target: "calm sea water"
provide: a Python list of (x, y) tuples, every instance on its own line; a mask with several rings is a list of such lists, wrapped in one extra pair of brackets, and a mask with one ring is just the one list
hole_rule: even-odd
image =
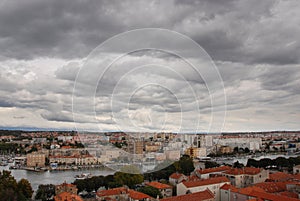
[(37, 190), (39, 185), (42, 184), (60, 184), (66, 181), (67, 183), (71, 183), (76, 180), (75, 179), (74, 177), (79, 174), (84, 173), (90, 173), (94, 176), (98, 176), (102, 175), (104, 176), (112, 174), (114, 174), (114, 172), (106, 169), (105, 168), (101, 169), (91, 169), (76, 171), (59, 171), (35, 172), (23, 170), (9, 170), (9, 166), (0, 166), (0, 170), (7, 170), (11, 171), (11, 174), (15, 177), (17, 181), (23, 178), (27, 179), (31, 184), (34, 191), (36, 191)]
[[(11, 171), (12, 175), (17, 179), (15, 180), (19, 180), (23, 178), (27, 179), (31, 184), (33, 189), (36, 191), (39, 185), (42, 184), (60, 184), (66, 181), (67, 183), (71, 183), (76, 180), (75, 179), (74, 177), (79, 174), (84, 173), (90, 173), (94, 176), (98, 176), (102, 175), (104, 176), (112, 174), (114, 174), (114, 171), (108, 170), (104, 168), (102, 169), (92, 169), (88, 170), (72, 171), (55, 171), (49, 172), (51, 171), (43, 172), (35, 172), (23, 170), (9, 170), (9, 167), (10, 166), (0, 166), (0, 170), (8, 170)], [(218, 159), (218, 162), (221, 163), (225, 162), (231, 164), (232, 164), (236, 161), (238, 161), (246, 165), (248, 158), (231, 158), (233, 159), (226, 160)], [(278, 157), (294, 157), (296, 156), (276, 155), (266, 155), (262, 156), (253, 158), (257, 160), (264, 158), (269, 158), (274, 159)]]

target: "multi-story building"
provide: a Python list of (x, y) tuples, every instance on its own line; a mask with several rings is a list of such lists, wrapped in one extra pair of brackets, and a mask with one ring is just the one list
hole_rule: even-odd
[(183, 181), (183, 180), (187, 180), (188, 177), (183, 174), (179, 173), (174, 173), (170, 175), (169, 178), (169, 183), (175, 186), (177, 184)]
[(262, 139), (260, 138), (249, 138), (237, 137), (233, 137), (227, 138), (229, 137), (222, 137), (224, 138), (219, 138), (214, 140), (215, 144), (217, 145), (224, 146), (228, 146), (232, 148), (238, 147), (239, 148), (243, 148), (243, 149), (247, 148), (251, 151), (260, 150), (262, 146)]
[(127, 142), (127, 151), (128, 153), (137, 154), (143, 154), (144, 142), (142, 140), (136, 139), (129, 139)]
[(267, 179), (269, 178), (269, 171), (264, 169), (249, 167), (246, 167), (242, 168), (232, 168), (222, 173), (225, 176), (230, 180), (230, 183), (234, 186), (238, 188), (242, 188), (258, 183), (263, 182)]
[(214, 201), (215, 199), (215, 197), (213, 193), (209, 190), (205, 190), (203, 191), (184, 195), (176, 196), (162, 199), (159, 201)]
[(177, 184), (176, 189), (177, 187), (177, 195), (184, 195), (190, 193), (194, 193), (204, 191), (208, 189), (214, 194), (215, 198), (216, 201), (219, 201), (220, 199), (220, 188), (225, 184), (230, 184), (230, 181), (225, 177), (214, 177), (212, 178), (207, 179), (203, 180), (189, 181), (180, 182), (182, 183)]
[(201, 179), (207, 179), (211, 177), (209, 176), (213, 176), (222, 175), (222, 173), (226, 171), (231, 169), (231, 167), (227, 166), (219, 166), (221, 167), (209, 168), (196, 170), (194, 171), (195, 175), (196, 175)]
[(49, 162), (52, 163), (56, 163), (60, 165), (90, 165), (97, 164), (99, 163), (98, 158), (88, 155), (78, 155), (76, 156), (49, 156)]
[(26, 155), (27, 165), (29, 167), (44, 167), (45, 165), (45, 159), (46, 157), (44, 153), (34, 152)]
[(201, 148), (195, 147), (191, 147), (187, 149), (185, 153), (186, 154), (190, 156), (192, 158), (197, 158), (206, 157), (207, 155), (206, 148), (202, 147)]
[(166, 159), (171, 160), (179, 160), (180, 158), (180, 150), (167, 150), (164, 152), (166, 156)]

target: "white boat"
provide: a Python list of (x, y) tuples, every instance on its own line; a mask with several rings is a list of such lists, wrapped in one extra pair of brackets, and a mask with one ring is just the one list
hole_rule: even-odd
[(92, 176), (92, 174), (90, 173), (81, 173), (83, 174), (77, 175), (74, 177), (77, 179), (85, 179), (93, 177)]

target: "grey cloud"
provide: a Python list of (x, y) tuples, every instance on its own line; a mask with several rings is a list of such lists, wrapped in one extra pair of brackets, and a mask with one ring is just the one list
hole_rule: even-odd
[[(230, 61), (246, 63), (273, 63), (278, 64), (299, 62), (299, 48), (298, 37), (300, 29), (292, 23), (297, 23), (298, 17), (291, 14), (297, 11), (297, 5), (293, 5), (293, 1), (275, 3), (277, 1), (270, 0), (262, 2), (244, 1), (239, 0), (222, 2), (216, 1), (189, 1), (185, 2), (168, 0), (163, 2), (159, 1), (124, 1), (120, 2), (112, 1), (78, 1), (59, 0), (43, 1), (30, 0), (28, 1), (5, 1), (0, 8), (0, 24), (1, 28), (0, 35), (0, 47), (2, 56), (17, 58), (32, 58), (41, 56), (67, 58), (80, 58), (84, 57), (99, 44), (110, 37), (127, 30), (146, 27), (160, 27), (175, 30), (188, 35), (202, 46), (215, 60)], [(295, 17), (293, 21), (287, 21), (288, 17)], [(278, 20), (274, 20), (275, 16)]]
[[(190, 1), (175, 1), (171, 0), (161, 1), (83, 1), (51, 0), (47, 1), (29, 0), (27, 1), (5, 1), (0, 6), (0, 56), (1, 60), (0, 79), (0, 106), (4, 111), (13, 108), (21, 112), (28, 111), (38, 114), (45, 123), (52, 122), (67, 125), (73, 123), (72, 110), (72, 92), (77, 72), (81, 75), (75, 84), (77, 88), (74, 95), (75, 101), (74, 115), (78, 124), (84, 124), (86, 128), (94, 124), (99, 124), (106, 129), (112, 129), (115, 124), (112, 113), (116, 120), (124, 119), (124, 125), (130, 117), (138, 124), (153, 129), (158, 127), (163, 113), (169, 113), (174, 116), (167, 119), (167, 127), (171, 130), (177, 126), (176, 118), (181, 109), (189, 118), (183, 119), (186, 126), (198, 117), (197, 109), (201, 114), (201, 128), (205, 128), (211, 112), (222, 113), (222, 87), (208, 91), (206, 84), (214, 84), (219, 80), (206, 68), (202, 68), (203, 78), (176, 56), (156, 51), (144, 51), (132, 53), (114, 63), (99, 82), (99, 77), (104, 67), (108, 66), (117, 52), (107, 52), (98, 58), (103, 66), (90, 65), (87, 71), (80, 71), (86, 60), (86, 56), (102, 42), (116, 34), (136, 28), (153, 27), (167, 28), (189, 36), (205, 49), (215, 61), (224, 83), (227, 96), (228, 121), (237, 128), (254, 128), (254, 121), (248, 124), (245, 120), (253, 118), (255, 114), (261, 119), (270, 119), (267, 125), (278, 127), (296, 128), (295, 116), (298, 116), (300, 86), (299, 51), (299, 1), (251, 1), (233, 0), (222, 2), (218, 0)], [(196, 58), (193, 51), (178, 43), (168, 44), (161, 40), (145, 41), (144, 35), (134, 37), (136, 43), (142, 43), (146, 46), (167, 44), (169, 49), (179, 47), (196, 62), (205, 66), (201, 58)], [(158, 83), (173, 92), (177, 96), (153, 86), (140, 91), (129, 100), (134, 90), (150, 82)], [(45, 59), (49, 57), (63, 60), (63, 64), (37, 65), (35, 59)], [(125, 76), (133, 67), (150, 64), (154, 65)], [(279, 126), (277, 123), (276, 115), (286, 116)], [(170, 66), (173, 72), (165, 68), (157, 68), (155, 64)], [(111, 50), (118, 50), (118, 42)], [(212, 96), (215, 101), (213, 106), (211, 102)], [(25, 122), (30, 114), (26, 113)], [(130, 45), (130, 41), (121, 45)], [(16, 119), (24, 115), (15, 115)], [(260, 128), (264, 128), (264, 124), (259, 124)], [(196, 94), (194, 98), (193, 89)]]

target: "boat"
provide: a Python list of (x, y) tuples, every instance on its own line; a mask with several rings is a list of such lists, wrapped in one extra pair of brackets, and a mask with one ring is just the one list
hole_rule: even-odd
[(76, 174), (75, 179), (79, 179), (80, 180), (90, 178), (92, 177), (92, 174), (90, 173), (83, 173), (79, 175), (77, 175)]

